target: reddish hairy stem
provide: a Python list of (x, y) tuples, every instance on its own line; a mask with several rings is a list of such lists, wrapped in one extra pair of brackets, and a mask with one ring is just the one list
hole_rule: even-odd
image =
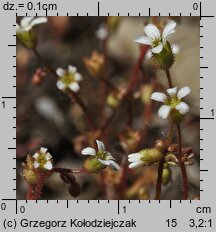
[(169, 88), (173, 88), (173, 85), (172, 80), (170, 75), (170, 71), (168, 69), (164, 70), (166, 71), (167, 80), (168, 82)]
[(187, 200), (188, 198), (188, 187), (187, 174), (185, 166), (183, 161), (182, 160), (182, 143), (181, 128), (179, 124), (176, 125), (177, 129), (178, 143), (178, 158), (180, 165), (181, 172), (182, 176), (182, 189), (184, 200)]

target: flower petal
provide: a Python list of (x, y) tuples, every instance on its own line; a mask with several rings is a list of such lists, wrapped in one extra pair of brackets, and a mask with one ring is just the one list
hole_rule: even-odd
[(153, 94), (152, 92), (151, 99), (153, 100), (164, 103), (167, 98), (167, 97), (164, 93), (158, 92), (154, 92)]
[(143, 161), (136, 161), (138, 162), (134, 162), (130, 164), (129, 165), (130, 170), (132, 168), (134, 168), (139, 167), (144, 165)]
[(59, 77), (63, 77), (65, 74), (65, 70), (61, 68), (57, 68), (56, 73)]
[(98, 149), (98, 151), (105, 151), (105, 148), (104, 143), (98, 140), (96, 140), (97, 145)]
[(131, 158), (136, 157), (140, 155), (140, 153), (136, 152), (138, 153), (133, 153), (128, 155), (128, 158)]
[(180, 47), (176, 44), (174, 44), (171, 46), (173, 54), (177, 55), (178, 54), (180, 53)]
[(148, 24), (148, 25), (144, 27), (144, 31), (147, 36), (152, 40), (159, 39), (161, 38), (161, 35), (159, 30), (156, 26), (152, 24)]
[(158, 113), (159, 117), (161, 117), (163, 119), (167, 119), (167, 118), (170, 112), (171, 108), (172, 107), (165, 105), (163, 105), (159, 108)]
[(146, 36), (140, 35), (141, 36), (137, 36), (134, 40), (134, 42), (141, 43), (139, 44), (151, 45), (152, 43), (151, 39)]
[(171, 88), (167, 89), (167, 92), (171, 98), (176, 96), (177, 92), (177, 87), (173, 87), (175, 88)]
[(151, 49), (147, 49), (149, 50), (146, 52), (145, 58), (147, 59), (151, 59), (152, 58), (152, 54)]
[(77, 82), (73, 82), (73, 83), (69, 85), (70, 89), (75, 92), (78, 92), (80, 88), (78, 83)]
[(45, 158), (47, 161), (52, 159), (52, 157), (50, 153), (49, 152), (45, 154)]
[(175, 106), (175, 110), (176, 108), (179, 112), (179, 113), (184, 115), (185, 114), (188, 112), (189, 112), (189, 107), (186, 103), (182, 102), (179, 103), (179, 104)]
[(20, 24), (21, 28), (25, 29), (25, 28), (30, 26), (30, 24), (34, 17), (23, 17), (20, 22)]
[(45, 154), (46, 153), (48, 149), (43, 147), (40, 148), (40, 153)]
[(60, 79), (58, 82), (57, 80), (56, 86), (57, 84), (57, 88), (61, 90), (66, 88), (66, 86)]
[(33, 156), (34, 159), (38, 159), (39, 155), (40, 157), (39, 153), (35, 153)]
[(53, 167), (53, 165), (51, 161), (47, 161), (45, 165), (42, 167), (48, 170), (51, 170)]
[(103, 165), (109, 166), (111, 164), (111, 160), (106, 160), (98, 159), (100, 163), (105, 164)]
[(182, 88), (178, 91), (177, 96), (178, 99), (182, 99), (183, 98), (189, 94), (190, 94), (191, 91), (190, 87), (187, 86)]
[(80, 80), (81, 82), (82, 78), (81, 74), (77, 73), (74, 75), (74, 80), (79, 82)]
[(34, 168), (36, 169), (40, 166), (38, 162), (35, 161), (33, 164)]
[(88, 155), (95, 156), (96, 154), (96, 153), (95, 149), (90, 147), (88, 147), (84, 148), (81, 152), (82, 155)]
[(163, 45), (161, 42), (159, 45), (151, 49), (152, 53), (156, 53), (156, 54), (160, 53), (163, 49)]
[(19, 25), (19, 24), (16, 23), (16, 32), (19, 32), (21, 29)]
[(105, 152), (106, 156), (106, 160), (114, 160), (114, 158), (111, 154), (110, 152)]
[(68, 68), (68, 72), (72, 74), (76, 73), (77, 69), (75, 66), (69, 65)]
[(110, 164), (109, 166), (114, 169), (117, 170), (121, 169), (120, 168), (119, 164), (112, 160), (111, 159)]
[(99, 28), (96, 32), (96, 37), (101, 40), (103, 40), (107, 38), (108, 34), (108, 30), (106, 25), (105, 24), (101, 24)]
[(141, 156), (140, 153), (139, 155), (132, 157), (128, 158), (128, 161), (131, 162), (136, 162), (140, 160)]
[(167, 41), (168, 37), (170, 37), (171, 34), (175, 33), (174, 27), (175, 28), (176, 26), (176, 22), (175, 22), (171, 20), (171, 22), (170, 20), (164, 29), (162, 34), (163, 42), (165, 43)]
[(40, 17), (33, 19), (30, 23), (31, 27), (32, 27), (39, 24), (46, 23), (48, 21), (47, 17)]

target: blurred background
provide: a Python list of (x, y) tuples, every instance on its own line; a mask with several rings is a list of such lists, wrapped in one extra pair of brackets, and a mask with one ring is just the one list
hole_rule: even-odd
[[(81, 167), (84, 159), (80, 154), (81, 149), (88, 145), (89, 132), (82, 112), (78, 105), (74, 103), (63, 93), (56, 88), (56, 79), (51, 75), (46, 75), (40, 86), (36, 85), (33, 79), (37, 68), (43, 67), (40, 62), (31, 50), (27, 50), (17, 41), (17, 143), (17, 199), (25, 199), (27, 185), (21, 175), (22, 171), (22, 163), (28, 154), (33, 154), (42, 146), (47, 147), (52, 155), (54, 160), (55, 166), (67, 168), (76, 168)], [(34, 27), (38, 38), (38, 45), (37, 49), (46, 62), (55, 69), (59, 67), (66, 69), (69, 64), (76, 66), (83, 77), (79, 94), (87, 106), (98, 127), (101, 119), (99, 113), (101, 82), (99, 78), (92, 75), (88, 72), (83, 59), (91, 57), (93, 51), (107, 55), (107, 75), (111, 83), (118, 87), (127, 88), (132, 72), (140, 53), (140, 46), (133, 42), (135, 36), (143, 34), (144, 24), (148, 23), (149, 17), (117, 17), (113, 20), (112, 29), (106, 42), (106, 52), (104, 42), (100, 37), (101, 29), (108, 20), (104, 17), (48, 17), (48, 23)], [(199, 198), (199, 133), (200, 129), (199, 84), (199, 17), (174, 17), (173, 19), (178, 23), (176, 32), (169, 41), (178, 45), (180, 49), (175, 62), (171, 70), (174, 85), (179, 87), (190, 86), (193, 92), (185, 99), (190, 106), (190, 111), (183, 124), (183, 142), (184, 146), (193, 148), (194, 158), (194, 164), (188, 167), (189, 190), (191, 199)], [(124, 144), (128, 134), (136, 139), (136, 131), (145, 130), (145, 135), (139, 144), (139, 148), (152, 147), (156, 139), (165, 137), (167, 130), (167, 121), (159, 119), (157, 114), (158, 104), (151, 106), (154, 113), (151, 113), (151, 119), (145, 119), (144, 111), (146, 102), (141, 98), (146, 85), (151, 86), (152, 80), (156, 79), (161, 88), (167, 86), (165, 75), (163, 71), (155, 71), (150, 61), (146, 58), (142, 65), (145, 81), (141, 78), (133, 88), (133, 114), (132, 127), (128, 129), (127, 120), (127, 108), (124, 103), (116, 112), (106, 132), (105, 144), (107, 148), (116, 158), (118, 163), (125, 162)], [(122, 177), (117, 173), (107, 169), (103, 174), (78, 174), (77, 179), (81, 186), (83, 192), (75, 199), (117, 199)], [(126, 170), (125, 191), (121, 197), (127, 199), (153, 199), (154, 195), (157, 172), (157, 166), (144, 167), (133, 170)], [(62, 182), (57, 173), (47, 180), (42, 193), (42, 199), (73, 199), (68, 190), (68, 186)], [(162, 199), (181, 199), (181, 176), (178, 168), (172, 168), (172, 177), (170, 183), (162, 190)], [(112, 114), (112, 109), (106, 104), (103, 112), (107, 118)], [(170, 19), (156, 16), (155, 20), (168, 20)]]

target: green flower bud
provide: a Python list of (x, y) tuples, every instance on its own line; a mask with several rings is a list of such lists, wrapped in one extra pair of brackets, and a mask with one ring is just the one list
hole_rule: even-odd
[(112, 92), (108, 95), (107, 99), (107, 103), (110, 107), (115, 109), (116, 108), (119, 106), (120, 102), (120, 100), (117, 93), (113, 92)]
[(37, 174), (35, 171), (35, 170), (24, 169), (22, 174), (28, 184), (37, 184), (38, 179), (38, 175)]
[(170, 166), (165, 165), (164, 170), (163, 168), (162, 178), (162, 182), (163, 186), (165, 186), (169, 183), (171, 179), (171, 173), (172, 175), (171, 170), (169, 167)]
[(90, 158), (85, 160), (84, 164), (84, 168), (88, 171), (91, 172), (96, 173), (100, 171), (105, 168), (106, 168), (106, 165), (102, 164), (95, 156), (94, 158)]

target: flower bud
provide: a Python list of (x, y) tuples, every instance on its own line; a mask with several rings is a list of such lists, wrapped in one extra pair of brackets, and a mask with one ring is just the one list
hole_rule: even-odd
[(24, 169), (22, 174), (28, 184), (37, 184), (38, 178), (38, 176), (35, 170)]
[(35, 48), (37, 44), (37, 40), (35, 32), (32, 30), (28, 30), (30, 31), (18, 31), (16, 34), (17, 37), (23, 45), (24, 46), (29, 49), (31, 49)]
[(145, 104), (150, 104), (151, 102), (151, 95), (153, 91), (153, 85), (151, 84), (146, 84), (146, 86), (145, 84), (141, 90), (141, 101)]
[(173, 64), (175, 59), (170, 43), (167, 40), (165, 45), (164, 43), (163, 50), (159, 53), (152, 53), (152, 56), (155, 63), (159, 68), (164, 69), (168, 69), (166, 70), (170, 69)]
[(166, 141), (165, 141), (161, 139), (160, 139), (155, 142), (155, 146), (154, 147), (162, 152), (165, 152), (167, 149), (167, 145)]
[(163, 169), (162, 178), (162, 182), (163, 186), (165, 186), (170, 182), (171, 178), (171, 173), (172, 175), (171, 170), (168, 165), (165, 164), (164, 168)]
[(88, 158), (90, 159), (86, 159), (84, 163), (84, 168), (89, 172), (97, 173), (98, 172), (102, 170), (107, 166), (103, 164), (96, 158)]
[(104, 55), (100, 54), (96, 51), (93, 51), (91, 57), (89, 58), (84, 58), (83, 61), (89, 73), (93, 76), (97, 77), (101, 77), (103, 75), (104, 67)]
[(160, 161), (163, 157), (163, 153), (158, 149), (152, 148), (154, 149), (146, 149), (142, 150), (139, 152), (141, 155), (141, 159), (145, 164), (146, 165), (150, 165)]
[(119, 106), (120, 102), (120, 100), (117, 93), (116, 92), (112, 92), (108, 95), (107, 99), (107, 103), (110, 107), (115, 109), (116, 108)]

